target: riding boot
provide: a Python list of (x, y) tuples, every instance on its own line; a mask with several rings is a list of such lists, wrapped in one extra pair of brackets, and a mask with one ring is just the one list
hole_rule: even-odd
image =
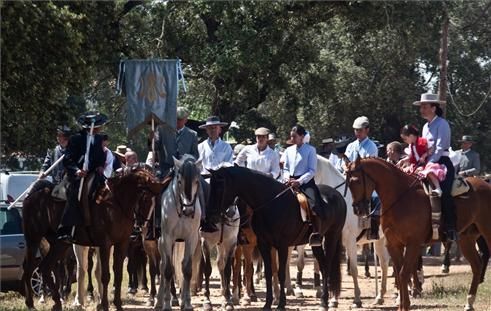
[(302, 287), (302, 273), (301, 271), (297, 271), (296, 285), (300, 287), (301, 285)]
[(379, 235), (379, 226), (380, 216), (378, 215), (372, 215), (371, 218), (370, 230), (369, 239), (372, 240), (377, 240), (380, 238)]
[(320, 277), (320, 273), (314, 273), (314, 288), (319, 287), (321, 286)]

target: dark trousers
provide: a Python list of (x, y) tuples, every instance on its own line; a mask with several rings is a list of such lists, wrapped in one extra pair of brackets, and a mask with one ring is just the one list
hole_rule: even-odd
[(442, 191), (442, 198), (441, 198), (443, 218), (447, 230), (451, 229), (452, 230), (456, 230), (456, 218), (454, 201), (451, 195), (451, 191), (454, 179), (455, 174), (455, 170), (453, 165), (451, 161), (448, 156), (442, 156), (438, 162), (438, 163), (446, 166), (447, 170), (446, 177), (440, 184)]
[(308, 202), (310, 207), (319, 217), (323, 217), (323, 210), (322, 212), (323, 201), (319, 190), (313, 178), (308, 182), (299, 186), (303, 193), (304, 192), (307, 197)]
[(69, 177), (68, 181), (69, 183), (67, 189), (67, 200), (64, 212), (61, 223), (64, 226), (71, 226), (80, 225), (84, 223), (83, 218), (83, 214), (81, 213), (80, 204), (78, 197), (80, 183), (81, 179), (74, 177)]

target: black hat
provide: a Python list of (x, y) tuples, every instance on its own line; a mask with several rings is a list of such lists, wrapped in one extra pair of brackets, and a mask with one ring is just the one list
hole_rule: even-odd
[(78, 123), (84, 128), (90, 128), (92, 124), (93, 121), (94, 124), (94, 128), (97, 128), (102, 126), (107, 122), (108, 118), (107, 116), (98, 112), (93, 111), (89, 111), (81, 115), (77, 120)]
[(57, 133), (59, 133), (66, 137), (69, 137), (72, 133), (71, 128), (66, 125), (61, 125), (57, 127)]

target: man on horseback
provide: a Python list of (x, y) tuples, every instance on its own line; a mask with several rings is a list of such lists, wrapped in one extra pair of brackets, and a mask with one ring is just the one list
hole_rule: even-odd
[(319, 233), (321, 212), (323, 201), (314, 180), (317, 168), (317, 158), (315, 148), (309, 144), (304, 142), (304, 138), (306, 134), (305, 128), (300, 125), (296, 125), (291, 129), (290, 137), (293, 145), (287, 148), (281, 158), (280, 162), (284, 163), (284, 179), (288, 185), (303, 191), (307, 197), (308, 202), (311, 209), (317, 216), (313, 218), (312, 229), (313, 232), (309, 239), (310, 246), (320, 246), (322, 242), (322, 238)]
[[(353, 127), (356, 140), (347, 145), (345, 156), (352, 162), (356, 160), (359, 155), (361, 158), (370, 157), (378, 157), (378, 149), (376, 145), (368, 136), (370, 129), (369, 119), (365, 116), (360, 116), (354, 120)], [(379, 234), (380, 200), (376, 192), (373, 192), (371, 202), (373, 209), (371, 220), (369, 239), (379, 239)], [(343, 162), (343, 169), (346, 170), (345, 164)]]
[[(95, 189), (104, 179), (103, 175), (106, 158), (103, 147), (102, 140), (102, 135), (98, 134), (107, 120), (107, 116), (96, 112), (86, 112), (78, 118), (77, 122), (82, 126), (82, 130), (70, 138), (63, 161), (67, 174), (68, 179), (67, 202), (58, 233), (58, 239), (72, 241), (75, 226), (84, 224), (84, 217), (80, 207), (82, 200), (87, 199), (80, 195), (80, 192), (85, 193), (85, 196), (90, 196), (89, 191), (83, 191), (82, 187), (86, 186), (89, 175), (95, 174), (94, 183), (90, 189)], [(83, 186), (79, 186), (83, 181)]]
[(422, 136), (426, 139), (431, 152), (428, 157), (428, 161), (444, 165), (447, 169), (447, 173), (445, 179), (440, 183), (442, 191), (441, 200), (447, 239), (455, 241), (457, 238), (455, 208), (453, 199), (451, 195), (451, 191), (455, 173), (454, 167), (449, 157), (449, 153), (451, 134), (450, 126), (446, 120), (442, 117), (443, 111), (440, 105), (446, 103), (439, 100), (437, 94), (426, 93), (421, 95), (420, 101), (413, 102), (413, 105), (418, 106), (421, 116), (428, 121), (423, 127)]
[[(58, 143), (54, 149), (48, 149), (47, 154), (43, 163), (39, 177), (41, 179), (47, 177), (47, 176), (44, 172), (54, 164), (60, 157), (64, 155), (68, 144), (71, 133), (71, 129), (65, 125), (66, 126), (59, 126), (57, 129), (57, 134), (56, 138)], [(61, 183), (63, 176), (64, 172), (64, 168), (62, 163), (60, 163), (51, 171), (50, 176), (52, 177), (52, 181), (54, 185)]]
[[(222, 163), (233, 163), (233, 151), (231, 147), (228, 143), (223, 141), (220, 137), (222, 127), (227, 125), (229, 123), (221, 122), (217, 116), (209, 116), (204, 124), (198, 127), (200, 128), (204, 128), (208, 134), (208, 139), (199, 144), (198, 147), (199, 157), (202, 162), (201, 181), (202, 185), (205, 181), (205, 178), (209, 178), (210, 174), (206, 168), (219, 168)], [(218, 231), (218, 230), (214, 224), (215, 223), (214, 218), (218, 215), (207, 215), (206, 210), (206, 202), (203, 191), (200, 191), (200, 201), (202, 209), (202, 216), (201, 231), (210, 233)]]

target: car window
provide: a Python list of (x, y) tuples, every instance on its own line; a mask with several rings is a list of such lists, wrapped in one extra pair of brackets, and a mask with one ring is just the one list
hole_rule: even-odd
[(22, 219), (20, 215), (19, 210), (15, 208), (9, 210), (6, 208), (0, 208), (0, 234), (2, 235), (23, 234), (22, 225)]

